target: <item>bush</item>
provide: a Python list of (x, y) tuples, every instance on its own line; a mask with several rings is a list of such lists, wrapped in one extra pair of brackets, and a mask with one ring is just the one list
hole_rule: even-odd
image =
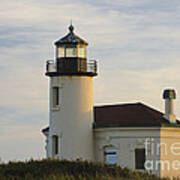
[(0, 180), (159, 180), (159, 178), (153, 175), (150, 175), (146, 173), (136, 172), (131, 171), (126, 168), (122, 168), (118, 166), (104, 165), (99, 163), (95, 163), (84, 161), (73, 161), (61, 160), (63, 161), (46, 159), (41, 161), (31, 160), (27, 162), (10, 162), (7, 164), (0, 164)]

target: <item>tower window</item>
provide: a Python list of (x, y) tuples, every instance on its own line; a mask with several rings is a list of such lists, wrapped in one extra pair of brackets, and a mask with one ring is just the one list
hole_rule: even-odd
[(57, 135), (54, 135), (52, 138), (53, 154), (55, 155), (58, 154), (59, 150), (58, 137)]
[(107, 147), (105, 147), (104, 150), (104, 159), (106, 164), (113, 164), (111, 165), (117, 164), (117, 149), (115, 147), (111, 146)]
[(59, 104), (59, 88), (57, 87), (53, 87), (53, 107), (57, 107)]
[(145, 149), (143, 148), (141, 149), (135, 149), (135, 168), (138, 169), (145, 169), (144, 165), (145, 163)]

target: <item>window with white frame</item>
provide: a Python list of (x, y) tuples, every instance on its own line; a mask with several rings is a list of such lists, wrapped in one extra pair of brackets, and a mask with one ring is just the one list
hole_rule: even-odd
[(117, 164), (117, 149), (113, 146), (108, 146), (104, 148), (104, 160), (106, 164), (110, 164), (114, 165)]

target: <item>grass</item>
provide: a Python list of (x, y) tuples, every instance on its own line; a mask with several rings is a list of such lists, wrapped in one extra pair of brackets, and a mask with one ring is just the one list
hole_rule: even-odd
[(161, 179), (153, 175), (150, 175), (146, 173), (130, 171), (129, 169), (116, 166), (105, 165), (98, 163), (94, 163), (85, 161), (81, 161), (53, 160), (47, 159), (49, 160), (32, 160), (25, 162), (10, 162), (7, 164), (0, 164), (0, 180), (159, 180)]

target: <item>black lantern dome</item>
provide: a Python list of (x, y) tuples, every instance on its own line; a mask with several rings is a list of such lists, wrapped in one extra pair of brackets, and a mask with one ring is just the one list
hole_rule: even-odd
[(88, 45), (88, 43), (84, 40), (76, 35), (75, 35), (74, 31), (74, 27), (75, 26), (71, 25), (69, 27), (69, 33), (65, 36), (59, 40), (54, 43), (56, 44), (54, 45), (59, 46), (67, 44), (81, 44)]
[[(96, 70), (96, 61), (87, 62), (87, 47), (88, 43), (74, 33), (74, 28), (72, 24), (69, 27), (69, 32), (67, 35), (55, 42), (56, 50), (56, 65), (55, 63), (56, 74), (63, 75), (87, 75), (92, 76), (97, 75)], [(47, 72), (46, 75), (52, 75), (52, 73)], [(49, 60), (49, 64), (52, 64), (52, 60), (51, 63)], [(47, 66), (48, 68), (48, 63)]]

